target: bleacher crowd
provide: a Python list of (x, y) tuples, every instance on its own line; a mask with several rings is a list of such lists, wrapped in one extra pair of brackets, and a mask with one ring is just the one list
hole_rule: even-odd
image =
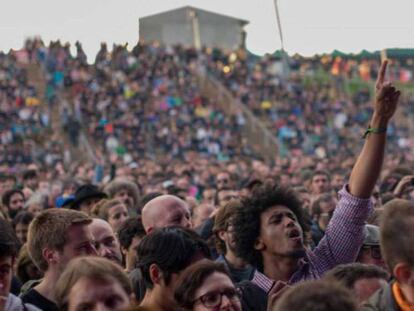
[[(90, 65), (80, 43), (76, 43), (76, 55), (71, 54), (70, 45), (52, 41), (47, 47), (40, 39), (27, 40), (23, 50), (0, 54), (0, 149), (0, 310), (404, 310), (413, 308), (411, 228), (414, 194), (414, 141), (410, 122), (414, 111), (411, 97), (386, 81), (401, 77), (401, 71), (410, 69), (409, 62), (362, 60), (344, 60), (338, 57), (291, 58), (286, 65), (278, 56), (253, 57), (245, 51), (197, 50), (140, 43), (129, 51), (126, 46), (114, 45), (111, 52), (104, 43)], [(242, 112), (228, 113), (216, 99), (205, 96), (198, 82), (201, 73), (225, 86), (236, 100), (247, 107), (277, 138), (280, 147), (273, 159), (264, 158), (242, 134), (246, 121)], [(34, 66), (44, 75), (44, 95), (30, 76)], [(347, 89), (348, 81), (358, 76), (366, 84), (354, 91)], [(56, 132), (52, 121), (60, 123), (61, 132)]]

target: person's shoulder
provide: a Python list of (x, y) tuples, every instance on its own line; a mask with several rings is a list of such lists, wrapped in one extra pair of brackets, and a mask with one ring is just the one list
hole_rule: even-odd
[(357, 311), (400, 311), (394, 300), (390, 284), (387, 284), (375, 292)]
[(20, 297), (22, 301), (26, 304), (30, 304), (35, 306), (40, 309), (46, 311), (51, 311), (58, 310), (57, 306), (56, 305), (53, 301), (51, 301), (39, 293), (39, 292), (32, 288)]
[(41, 311), (41, 309), (40, 309), (35, 306), (31, 304), (25, 303), (18, 297), (10, 293), (7, 300), (5, 308), (5, 311), (18, 311), (22, 310), (35, 311)]
[(36, 298), (40, 295), (37, 291), (32, 288), (31, 288), (27, 290), (26, 291), (21, 293), (20, 298), (24, 301), (30, 300), (31, 299)]
[(265, 311), (267, 307), (267, 294), (264, 290), (254, 283), (250, 281), (243, 281), (239, 283), (238, 282), (237, 287), (241, 291), (241, 295), (242, 311), (248, 311), (250, 310), (255, 311), (261, 311), (261, 310)]
[(22, 285), (21, 289), (20, 290), (20, 294), (19, 296), (21, 297), (36, 286), (43, 280), (41, 279), (37, 280), (32, 280), (28, 281)]

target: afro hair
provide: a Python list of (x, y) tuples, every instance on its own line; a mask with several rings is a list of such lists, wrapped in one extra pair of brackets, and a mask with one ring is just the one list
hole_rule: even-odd
[(250, 197), (244, 199), (240, 207), (235, 212), (233, 220), (235, 243), (235, 251), (237, 255), (261, 271), (263, 270), (262, 254), (254, 247), (260, 234), (261, 222), (261, 214), (267, 210), (277, 205), (287, 206), (296, 216), (300, 225), (305, 233), (308, 228), (306, 218), (299, 199), (297, 195), (292, 189), (276, 186), (266, 186), (257, 187)]

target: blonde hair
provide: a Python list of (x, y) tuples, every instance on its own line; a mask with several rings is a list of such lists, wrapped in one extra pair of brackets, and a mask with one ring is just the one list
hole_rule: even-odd
[(66, 243), (66, 234), (68, 229), (73, 225), (83, 224), (86, 225), (91, 223), (92, 219), (87, 215), (85, 213), (73, 210), (61, 208), (52, 208), (54, 209), (49, 209), (36, 216), (29, 226), (27, 246), (29, 253), (35, 264), (43, 273), (48, 269), (48, 264), (43, 255), (43, 250), (46, 248), (52, 248), (61, 251)]
[(80, 257), (71, 261), (60, 277), (56, 285), (56, 292), (55, 296), (59, 309), (64, 311), (68, 309), (68, 300), (70, 291), (81, 278), (84, 278), (107, 282), (110, 281), (117, 281), (129, 296), (132, 292), (132, 287), (130, 281), (127, 276), (119, 266), (105, 258), (95, 257)]
[(100, 201), (93, 207), (93, 208), (91, 212), (92, 217), (96, 218), (100, 218), (106, 220), (108, 220), (109, 216), (109, 210), (113, 207), (120, 204), (124, 205), (124, 204), (121, 200), (117, 199), (113, 199), (107, 200), (109, 199), (104, 199)]

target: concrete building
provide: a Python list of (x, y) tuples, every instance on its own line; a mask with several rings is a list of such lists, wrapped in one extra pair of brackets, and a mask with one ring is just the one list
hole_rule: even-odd
[(157, 41), (165, 45), (171, 45), (180, 44), (187, 47), (192, 46), (199, 48), (203, 46), (212, 47), (216, 47), (232, 50), (244, 45), (245, 37), (244, 26), (249, 22), (240, 19), (199, 9), (193, 7), (188, 6), (145, 17), (139, 19), (139, 37), (140, 41), (147, 42)]

